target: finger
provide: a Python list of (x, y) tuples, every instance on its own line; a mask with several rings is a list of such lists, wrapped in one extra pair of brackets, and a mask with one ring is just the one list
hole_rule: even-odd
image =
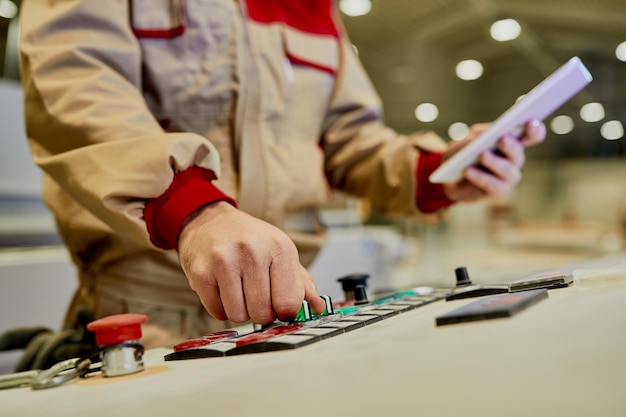
[(508, 193), (512, 188), (514, 182), (505, 181), (493, 174), (485, 172), (484, 170), (474, 167), (469, 167), (466, 171), (466, 179), (474, 186), (485, 194), (485, 196), (495, 196)]
[(467, 136), (468, 138), (472, 138), (476, 137), (488, 129), (492, 124), (493, 123), (477, 123), (470, 126), (469, 131)]
[(298, 312), (304, 299), (304, 285), (300, 277), (299, 263), (296, 252), (295, 257), (283, 254), (274, 257), (270, 267), (271, 296), (273, 309), (280, 320), (291, 320)]
[(254, 323), (263, 324), (271, 324), (276, 318), (272, 305), (270, 285), (270, 275), (269, 268), (263, 268), (254, 267), (248, 268), (244, 271), (243, 288), (248, 315)]
[(219, 275), (217, 279), (220, 297), (224, 310), (229, 320), (238, 323), (244, 322), (249, 320), (243, 289), (242, 278), (239, 273), (226, 272), (225, 268), (220, 270), (222, 271)]
[(537, 120), (533, 120), (526, 124), (524, 134), (520, 140), (523, 145), (527, 147), (535, 145), (540, 143), (544, 141), (546, 136), (546, 128), (545, 124)]
[(493, 178), (485, 178), (484, 180), (488, 183), (492, 184), (498, 179), (503, 181), (512, 185), (517, 184), (521, 179), (521, 172), (519, 167), (514, 164), (511, 160), (492, 152), (484, 152), (480, 157), (480, 164), (490, 172), (486, 174), (491, 173)]
[(186, 262), (182, 260), (181, 265), (188, 278), (191, 289), (195, 291), (203, 305), (209, 314), (219, 320), (226, 320), (227, 318), (225, 311), (220, 298), (218, 283), (214, 280), (214, 276), (207, 272), (207, 268), (204, 263), (198, 260), (194, 262)]
[(501, 155), (505, 157), (517, 167), (522, 167), (525, 162), (525, 156), (524, 147), (519, 140), (511, 136), (506, 136), (498, 141), (497, 148)]
[(227, 320), (228, 318), (221, 301), (219, 289), (216, 285), (207, 285), (197, 292), (202, 304), (210, 315), (219, 320)]
[(453, 185), (452, 189), (447, 193), (453, 201), (474, 202), (478, 201), (487, 197), (486, 193), (467, 180), (461, 182)]
[(309, 302), (314, 314), (321, 314), (325, 310), (326, 306), (325, 302), (318, 294), (314, 278), (307, 269), (300, 265), (301, 275), (304, 285), (305, 292), (304, 297)]

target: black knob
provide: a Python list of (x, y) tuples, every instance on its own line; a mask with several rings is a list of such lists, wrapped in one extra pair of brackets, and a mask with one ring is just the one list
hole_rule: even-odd
[(469, 275), (466, 268), (464, 267), (460, 267), (455, 269), (456, 281), (456, 285), (457, 287), (471, 285), (472, 283), (469, 277)]
[(367, 288), (367, 279), (369, 278), (369, 274), (352, 274), (337, 279), (337, 281), (341, 283), (344, 292), (345, 300), (355, 300), (355, 287), (360, 286)]
[(357, 305), (361, 305), (366, 304), (368, 303), (368, 299), (366, 290), (365, 286), (361, 285), (357, 285), (354, 289), (354, 295), (355, 299), (354, 304)]

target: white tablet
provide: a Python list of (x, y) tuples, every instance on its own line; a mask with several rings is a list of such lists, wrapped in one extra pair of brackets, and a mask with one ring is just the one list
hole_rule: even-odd
[(519, 100), (495, 121), (490, 128), (470, 142), (446, 161), (430, 175), (429, 180), (434, 183), (454, 182), (461, 179), (465, 168), (477, 162), (480, 155), (487, 150), (494, 148), (499, 139), (508, 134), (514, 134), (521, 131), (526, 123), (532, 120), (543, 120), (591, 82), (593, 77), (578, 57), (573, 57)]

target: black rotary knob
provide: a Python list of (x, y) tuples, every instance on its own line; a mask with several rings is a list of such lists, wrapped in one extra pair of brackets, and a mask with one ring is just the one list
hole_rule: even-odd
[(361, 305), (366, 304), (368, 303), (368, 299), (366, 290), (365, 286), (361, 285), (357, 285), (354, 289), (354, 304), (357, 305)]
[(468, 271), (467, 271), (466, 267), (460, 267), (455, 269), (456, 281), (456, 286), (458, 287), (471, 285), (472, 283), (469, 277)]
[(356, 287), (361, 286), (367, 289), (367, 279), (369, 278), (369, 274), (352, 274), (337, 279), (337, 281), (341, 283), (344, 292), (345, 300), (356, 300), (355, 291)]

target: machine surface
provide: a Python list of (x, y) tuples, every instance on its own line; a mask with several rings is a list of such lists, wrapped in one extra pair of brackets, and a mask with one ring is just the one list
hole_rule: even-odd
[(623, 329), (626, 316), (626, 254), (592, 261), (574, 268), (574, 284), (568, 287), (546, 290), (550, 296), (510, 317), (438, 326), (435, 318), (478, 300), (474, 298), (447, 301), (439, 296), (430, 302), (338, 335), (321, 339), (295, 349), (199, 359), (164, 361), (172, 349), (159, 349), (145, 352), (145, 372), (111, 379), (96, 375), (54, 388), (36, 391), (26, 388), (0, 390), (0, 416), (80, 415), (87, 416), (133, 415), (138, 416), (195, 416), (218, 415), (249, 416), (347, 416), (414, 415), (515, 416), (543, 415), (548, 416), (623, 416), (626, 412), (623, 388), (626, 384), (626, 333)]

